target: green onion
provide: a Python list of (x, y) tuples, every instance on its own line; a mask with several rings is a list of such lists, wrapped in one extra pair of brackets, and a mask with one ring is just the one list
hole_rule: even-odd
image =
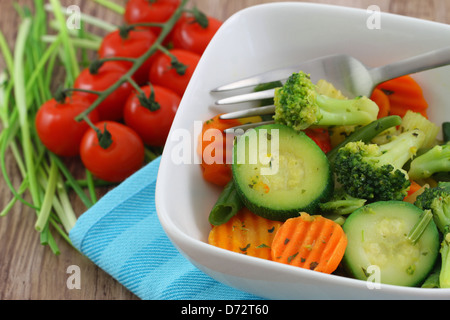
[[(49, 227), (50, 224), (65, 239), (70, 243), (67, 233), (74, 226), (76, 219), (59, 170), (60, 165), (48, 157), (48, 153), (41, 143), (35, 132), (34, 123), (32, 116), (43, 102), (51, 97), (50, 86), (57, 54), (63, 43), (63, 36), (58, 36), (53, 43), (47, 47), (45, 43), (41, 41), (41, 36), (46, 33), (46, 17), (42, 9), (43, 0), (36, 0), (36, 11), (34, 16), (27, 10), (18, 8), (23, 19), (19, 27), (14, 53), (11, 52), (2, 33), (0, 31), (0, 47), (8, 69), (0, 74), (0, 118), (3, 130), (0, 134), (0, 166), (6, 183), (14, 196), (0, 212), (1, 217), (6, 215), (13, 207), (16, 202), (20, 201), (34, 210), (37, 216), (36, 229), (40, 231), (41, 243), (48, 245), (55, 254), (60, 253)], [(22, 179), (19, 189), (15, 190), (6, 168), (6, 155), (9, 148), (21, 173)], [(31, 203), (25, 200), (24, 195), (28, 190), (31, 196)], [(65, 231), (59, 227), (60, 222), (64, 227)]]
[(81, 187), (65, 165), (63, 163), (56, 155), (52, 154), (50, 156), (52, 157), (53, 161), (55, 161), (58, 166), (59, 166), (60, 170), (67, 180), (67, 182), (71, 187), (77, 194), (87, 208), (90, 208), (93, 204), (91, 200), (86, 195)]
[[(98, 50), (100, 46), (100, 42), (92, 40), (86, 39), (73, 38), (71, 41), (74, 46), (74, 47), (79, 48), (97, 51)], [(60, 41), (60, 37), (52, 35), (45, 35), (43, 36), (42, 36), (41, 40), (46, 43), (53, 43), (58, 42)], [(59, 43), (56, 44), (59, 45)]]
[(95, 189), (95, 183), (93, 177), (93, 176), (89, 170), (85, 170), (86, 172), (86, 178), (88, 190), (91, 198), (91, 200), (94, 204), (97, 200), (97, 197)]
[(55, 193), (58, 176), (58, 166), (52, 160), (50, 173), (49, 180), (47, 184), (46, 191), (43, 203), (40, 209), (38, 218), (35, 225), (36, 230), (41, 231), (43, 230), (48, 219), (50, 215), (50, 210), (51, 212), (54, 197)]
[(13, 67), (13, 58), (11, 54), (11, 52), (9, 48), (6, 40), (2, 32), (0, 30), (0, 48), (2, 52), (3, 56), (4, 59), (9, 72), (12, 73)]
[(28, 112), (27, 107), (24, 74), (23, 61), (26, 41), (31, 25), (31, 20), (27, 17), (20, 26), (16, 42), (16, 49), (14, 53), (14, 80), (15, 84), (14, 89), (14, 94), (19, 115), (19, 121), (22, 137), (22, 144), (27, 172), (29, 181), (31, 196), (34, 203), (38, 206), (40, 205), (39, 192), (35, 172), (35, 168), (33, 160), (33, 151), (31, 143), (30, 128), (28, 120)]
[[(111, 31), (115, 31), (118, 27), (113, 24), (109, 23), (90, 15), (85, 14), (80, 12), (79, 15), (80, 20), (81, 20), (91, 25), (101, 28), (106, 31), (111, 32)], [(56, 8), (52, 2), (52, 5), (45, 5), (44, 8), (49, 11), (52, 11), (58, 19), (59, 20), (58, 16), (61, 15), (68, 15), (72, 14), (67, 10), (70, 9), (66, 7), (62, 7), (59, 3)]]
[(70, 38), (68, 32), (68, 28), (66, 28), (66, 21), (62, 12), (62, 8), (60, 2), (57, 0), (50, 0), (51, 5), (53, 9), (53, 12), (60, 26), (59, 32), (60, 32), (64, 46), (64, 50), (66, 57), (65, 61), (66, 69), (67, 73), (69, 74), (69, 78), (73, 81), (79, 73), (80, 71), (75, 51), (73, 45), (70, 41)]
[(94, 1), (103, 6), (112, 10), (121, 15), (125, 13), (125, 9), (121, 6), (108, 0), (94, 0)]

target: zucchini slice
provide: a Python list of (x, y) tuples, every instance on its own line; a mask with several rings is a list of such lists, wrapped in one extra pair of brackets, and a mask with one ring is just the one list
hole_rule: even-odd
[(421, 218), (423, 211), (410, 203), (401, 201), (382, 201), (367, 205), (353, 212), (347, 219), (343, 227), (348, 239), (348, 244), (343, 260), (345, 268), (356, 278), (386, 284), (405, 286), (416, 286), (420, 284), (434, 267), (440, 248), (439, 234), (435, 223), (431, 220), (418, 240), (415, 244), (407, 238), (410, 231)]
[(330, 166), (325, 154), (316, 143), (303, 132), (298, 132), (287, 126), (278, 124), (270, 124), (251, 129), (238, 138), (234, 146), (232, 170), (236, 189), (246, 207), (254, 213), (270, 220), (283, 221), (289, 218), (299, 216), (301, 212), (313, 213), (320, 202), (329, 199), (334, 187)]

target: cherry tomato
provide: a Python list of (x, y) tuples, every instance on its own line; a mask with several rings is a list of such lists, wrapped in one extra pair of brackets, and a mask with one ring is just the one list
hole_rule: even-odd
[[(156, 37), (154, 33), (146, 29), (138, 28), (128, 32), (128, 36), (124, 38), (121, 37), (119, 30), (113, 31), (106, 35), (101, 44), (98, 53), (99, 58), (117, 57), (138, 58), (144, 54), (154, 43), (156, 41)], [(135, 73), (133, 76), (136, 81), (140, 84), (145, 84), (148, 80), (148, 72), (154, 58), (153, 55), (147, 59)], [(124, 62), (127, 67), (131, 67), (133, 62)]]
[(196, 53), (202, 55), (210, 41), (222, 24), (222, 22), (212, 17), (207, 17), (208, 21), (208, 26), (206, 27), (201, 26), (195, 19), (196, 18), (185, 15), (177, 22), (170, 35), (170, 41), (174, 48), (178, 48), (188, 50)]
[(200, 59), (200, 55), (181, 49), (173, 49), (169, 51), (177, 58), (178, 62), (188, 67), (182, 75), (178, 74), (175, 68), (172, 67), (171, 63), (172, 59), (167, 54), (161, 53), (157, 54), (155, 60), (150, 69), (149, 76), (149, 81), (153, 84), (163, 86), (172, 90), (179, 95), (182, 96)]
[[(103, 91), (107, 89), (121, 78), (129, 69), (121, 62), (117, 61), (107, 61), (99, 68), (97, 73), (93, 74), (90, 72), (89, 68), (84, 69), (77, 78), (74, 84), (74, 88), (79, 89), (97, 91)], [(128, 96), (132, 93), (133, 87), (127, 80), (119, 87), (106, 97), (96, 108), (99, 114), (99, 120), (110, 120), (117, 121), (123, 119), (123, 108)], [(83, 96), (90, 100), (92, 104), (98, 97), (98, 94), (76, 91), (72, 94)]]
[(95, 176), (103, 180), (111, 182), (118, 182), (122, 181), (141, 168), (144, 160), (144, 145), (141, 139), (134, 130), (120, 123), (112, 121), (103, 121), (96, 123), (96, 127), (103, 133), (106, 125), (106, 129), (111, 135), (112, 142), (107, 148), (103, 148), (100, 144), (96, 131), (92, 128), (87, 131), (83, 137), (80, 148), (80, 157), (85, 167)]
[[(41, 141), (49, 150), (58, 155), (63, 156), (77, 156), (79, 153), (79, 148), (83, 135), (90, 126), (84, 121), (76, 121), (74, 118), (87, 109), (90, 105), (89, 101), (81, 97), (73, 97), (67, 96), (64, 102), (59, 102), (54, 99), (50, 99), (41, 106), (36, 114), (35, 123), (38, 135)], [(98, 121), (98, 112), (94, 109), (88, 116), (92, 122)]]
[[(180, 0), (129, 0), (127, 3), (125, 8), (124, 19), (127, 24), (146, 23), (163, 23), (167, 21), (173, 14), (176, 9), (177, 9), (181, 2)], [(160, 33), (161, 28), (155, 27), (149, 28), (156, 34)]]
[(160, 86), (154, 85), (152, 90), (150, 86), (144, 86), (142, 89), (146, 97), (151, 97), (152, 92), (154, 95), (154, 102), (158, 103), (159, 109), (152, 111), (148, 108), (142, 105), (137, 94), (132, 94), (127, 101), (124, 112), (124, 120), (127, 125), (136, 131), (143, 140), (145, 144), (152, 146), (163, 146), (166, 140), (175, 115), (181, 100), (180, 96), (171, 90)]

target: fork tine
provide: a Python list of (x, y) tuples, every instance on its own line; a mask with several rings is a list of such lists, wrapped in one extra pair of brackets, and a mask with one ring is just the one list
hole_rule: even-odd
[(255, 116), (259, 116), (273, 114), (275, 113), (275, 106), (271, 105), (270, 106), (258, 107), (227, 113), (220, 115), (219, 118), (224, 120), (233, 119), (243, 118)]
[(273, 98), (274, 96), (275, 89), (270, 89), (268, 90), (267, 90), (238, 95), (225, 98), (216, 101), (217, 106), (218, 105), (223, 105), (239, 103), (246, 102), (256, 101), (269, 98)]
[(269, 124), (273, 124), (275, 121), (269, 120), (271, 121), (265, 121), (254, 123), (249, 123), (233, 127), (225, 129), (224, 128), (224, 133), (236, 134), (237, 135), (243, 134), (246, 130), (257, 127), (263, 125)]
[(277, 69), (271, 70), (267, 72), (259, 74), (246, 78), (241, 79), (234, 82), (223, 85), (211, 90), (213, 92), (221, 92), (245, 88), (260, 85), (258, 84), (268, 83), (276, 81), (285, 81), (292, 73), (300, 71), (298, 66), (285, 67), (287, 68)]
[(220, 92), (238, 89), (254, 86), (256, 86), (262, 83), (262, 79), (258, 76), (254, 76), (246, 79), (242, 79), (235, 82), (220, 86), (210, 91), (215, 92)]

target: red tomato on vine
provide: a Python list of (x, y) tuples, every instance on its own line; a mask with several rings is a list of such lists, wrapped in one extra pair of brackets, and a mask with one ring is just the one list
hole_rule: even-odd
[(95, 176), (103, 180), (111, 182), (119, 182), (124, 180), (142, 167), (144, 160), (144, 145), (141, 139), (134, 130), (120, 123), (112, 121), (104, 121), (96, 124), (97, 131), (90, 127), (85, 133), (81, 142), (80, 151), (80, 157), (85, 167)]
[[(179, 0), (129, 0), (125, 6), (124, 19), (127, 24), (146, 23), (163, 23), (167, 21), (173, 14), (180, 4), (182, 2)], [(160, 33), (161, 28), (157, 27), (151, 27), (150, 29), (156, 34)]]
[[(180, 96), (171, 90), (160, 86), (145, 86), (141, 88), (145, 97), (139, 97), (138, 93), (132, 94), (128, 99), (124, 111), (124, 120), (126, 125), (134, 129), (143, 140), (146, 145), (153, 146), (164, 146), (166, 140), (175, 115), (181, 100)], [(142, 98), (147, 99), (142, 102)]]
[(202, 55), (210, 41), (222, 24), (222, 22), (212, 17), (204, 16), (203, 22), (198, 20), (196, 17), (192, 16), (184, 15), (177, 23), (174, 27), (170, 35), (170, 41), (174, 48), (178, 48), (188, 50), (196, 53)]
[(182, 97), (185, 90), (200, 59), (200, 55), (194, 53), (183, 49), (173, 49), (169, 51), (172, 57), (164, 53), (159, 53), (156, 57), (150, 69), (149, 76), (149, 81), (153, 84), (163, 86), (172, 90)]
[[(90, 105), (90, 101), (78, 96), (67, 96), (63, 102), (59, 102), (54, 98), (47, 101), (40, 107), (36, 115), (35, 124), (37, 133), (42, 143), (52, 152), (60, 156), (77, 156), (79, 153), (79, 149), (82, 138), (89, 126), (85, 121), (76, 122), (75, 117), (87, 109)], [(92, 122), (98, 121), (98, 112), (94, 109), (88, 116)]]
[[(92, 70), (89, 68), (84, 69), (77, 78), (74, 84), (74, 88), (78, 89), (102, 92), (118, 81), (129, 69), (121, 62), (117, 61), (105, 61), (98, 70)], [(132, 93), (133, 87), (127, 80), (119, 87), (106, 97), (96, 108), (98, 111), (100, 120), (112, 120), (117, 121), (123, 119), (123, 109), (128, 96)], [(76, 91), (72, 94), (83, 96), (93, 102), (98, 98), (98, 94)]]
[[(126, 36), (122, 34), (120, 30), (113, 31), (106, 35), (102, 42), (98, 51), (99, 59), (113, 57), (138, 58), (141, 56), (153, 45), (156, 40), (155, 34), (151, 30), (140, 28), (139, 28), (126, 32)], [(152, 54), (141, 66), (135, 73), (133, 76), (136, 81), (140, 84), (145, 84), (148, 80), (148, 72), (154, 58)], [(127, 67), (131, 67), (133, 63), (129, 61), (124, 62)]]

